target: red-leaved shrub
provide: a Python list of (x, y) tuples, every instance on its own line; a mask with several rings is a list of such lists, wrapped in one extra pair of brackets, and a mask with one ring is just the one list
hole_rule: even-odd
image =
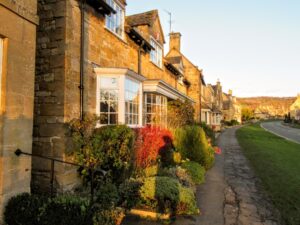
[(136, 166), (139, 168), (146, 168), (155, 164), (156, 164), (158, 159), (160, 155), (164, 155), (164, 153), (170, 151), (173, 147), (173, 140), (172, 133), (168, 130), (163, 128), (157, 127), (153, 127), (147, 126), (147, 127), (136, 129), (136, 133), (135, 154)]

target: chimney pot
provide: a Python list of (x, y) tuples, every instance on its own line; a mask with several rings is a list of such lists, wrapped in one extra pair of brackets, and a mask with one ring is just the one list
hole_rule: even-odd
[(177, 32), (174, 32), (170, 33), (170, 50), (174, 49), (180, 52), (181, 48), (181, 35), (182, 37), (181, 33)]

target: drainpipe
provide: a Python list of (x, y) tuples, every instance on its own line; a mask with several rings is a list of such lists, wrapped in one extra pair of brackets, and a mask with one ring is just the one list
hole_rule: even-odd
[(142, 53), (142, 49), (144, 45), (144, 41), (141, 42), (143, 43), (139, 46), (138, 53), (138, 74), (142, 75), (141, 74), (142, 70), (142, 64), (141, 59)]
[(83, 120), (84, 118), (84, 60), (85, 34), (85, 29), (84, 25), (85, 17), (85, 8), (86, 0), (81, 0), (81, 31), (80, 50), (80, 83), (79, 87), (80, 91), (80, 119)]
[(203, 87), (202, 81), (202, 77), (201, 76), (203, 75), (200, 74), (200, 119), (199, 117), (200, 121), (200, 125), (202, 122), (202, 87), (203, 89), (202, 85)]

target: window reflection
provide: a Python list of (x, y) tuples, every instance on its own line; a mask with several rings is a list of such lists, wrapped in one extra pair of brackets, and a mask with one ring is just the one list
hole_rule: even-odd
[(100, 124), (110, 125), (114, 124), (118, 124), (118, 93), (119, 95), (118, 88), (118, 78), (103, 77), (101, 78), (100, 79), (100, 89), (101, 87), (100, 94)]
[(140, 88), (140, 84), (130, 79), (126, 78), (125, 83), (125, 123), (129, 125), (138, 125), (139, 123), (139, 96), (140, 98), (139, 92)]
[(145, 96), (145, 106), (144, 104), (145, 119), (144, 123), (147, 125), (157, 125), (166, 126), (167, 124), (167, 98), (164, 96), (156, 94), (146, 93)]

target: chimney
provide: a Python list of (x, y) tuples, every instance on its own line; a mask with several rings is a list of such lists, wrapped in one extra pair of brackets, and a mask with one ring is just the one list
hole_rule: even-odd
[(233, 93), (231, 89), (229, 89), (228, 93), (231, 97), (232, 96), (232, 92)]
[(181, 33), (177, 32), (176, 33), (172, 32), (171, 34), (170, 32), (170, 50), (175, 49), (180, 52), (181, 48)]

